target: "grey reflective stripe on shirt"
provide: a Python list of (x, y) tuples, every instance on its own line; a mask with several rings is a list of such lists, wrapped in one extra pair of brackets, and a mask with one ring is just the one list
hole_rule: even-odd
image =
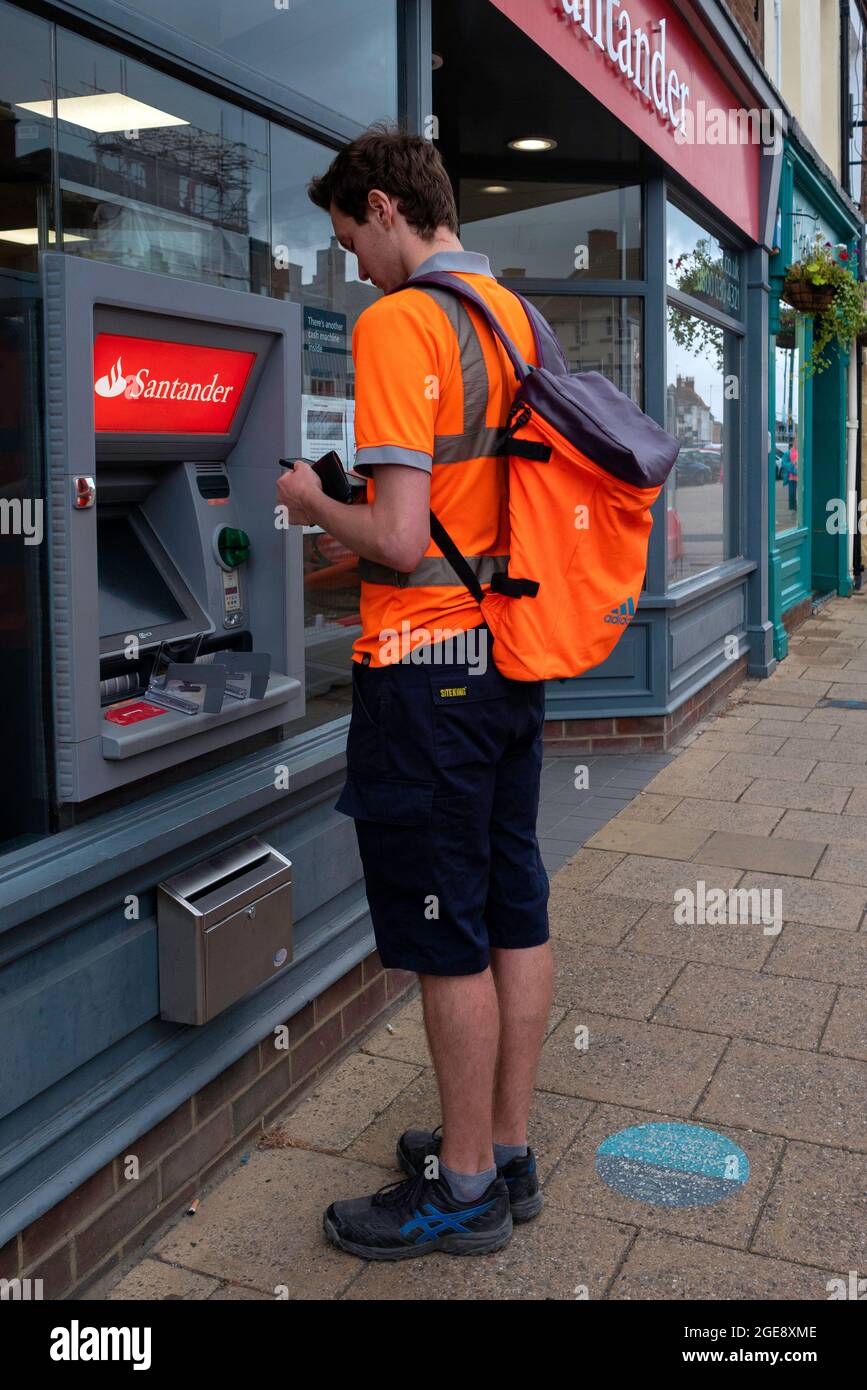
[[(463, 431), (459, 434), (434, 436), (433, 464), (454, 464), (482, 458), (493, 458), (505, 454), (501, 441), (504, 426), (487, 427), (486, 418), (489, 395), (488, 373), (478, 333), (462, 301), (437, 286), (418, 285), (417, 289), (430, 295), (447, 316), (458, 340), (463, 390)], [(454, 587), (464, 585), (445, 556), (424, 556), (412, 572), (403, 572), (360, 557), (358, 565), (359, 577), (363, 582), (401, 587)], [(464, 559), (481, 584), (489, 583), (494, 573), (508, 570), (509, 555), (464, 555)], [(380, 449), (365, 449), (357, 453), (355, 467), (359, 468), (358, 459), (370, 454), (369, 464), (402, 461), (396, 456), (402, 453), (412, 455), (416, 452), (393, 447)], [(421, 467), (413, 457), (407, 457), (405, 461)], [(417, 459), (428, 459), (427, 455), (419, 453)]]
[(439, 287), (420, 285), (416, 288), (429, 295), (446, 314), (458, 340), (463, 391), (463, 428), (460, 434), (435, 436), (433, 462), (437, 464), (452, 464), (479, 458), (500, 456), (504, 451), (501, 444), (502, 427), (486, 427), (489, 390), (487, 368), (478, 334), (463, 302)]
[[(424, 557), (412, 572), (403, 572), (359, 557), (358, 570), (359, 578), (366, 583), (386, 584), (398, 587), (441, 586), (461, 587), (463, 583), (447, 559), (442, 556)], [(509, 555), (493, 556), (463, 556), (482, 584), (489, 582), (495, 572), (508, 570)]]

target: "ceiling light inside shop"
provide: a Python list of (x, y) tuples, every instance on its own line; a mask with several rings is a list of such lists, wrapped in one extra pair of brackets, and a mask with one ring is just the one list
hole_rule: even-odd
[[(104, 133), (189, 124), (186, 120), (162, 111), (119, 92), (113, 92), (59, 99), (56, 104), (59, 118), (69, 123), (100, 133)], [(15, 104), (20, 108), (41, 116), (52, 117), (54, 104), (51, 100)]]
[(523, 137), (508, 142), (509, 148), (525, 152), (535, 152), (549, 150), (557, 147), (557, 141), (549, 137), (537, 136), (533, 137)]
[(443, 66), (443, 58), (441, 54), (432, 51), (432, 70), (437, 70)]
[[(0, 240), (27, 246), (38, 245), (38, 229), (34, 227), (16, 229), (6, 229), (0, 230)], [(63, 237), (64, 243), (88, 241), (88, 238), (65, 232)], [(54, 231), (52, 230), (48, 232), (48, 244), (54, 244), (56, 239)]]
[(499, 194), (508, 192), (508, 187), (504, 185), (500, 185), (492, 184), (481, 188), (481, 193), (494, 194)]

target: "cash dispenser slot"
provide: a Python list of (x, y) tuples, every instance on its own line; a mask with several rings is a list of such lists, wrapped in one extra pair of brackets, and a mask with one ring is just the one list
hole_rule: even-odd
[(157, 898), (161, 1018), (189, 1024), (204, 1024), (270, 978), (293, 959), (292, 864), (284, 855), (255, 836), (159, 884)]

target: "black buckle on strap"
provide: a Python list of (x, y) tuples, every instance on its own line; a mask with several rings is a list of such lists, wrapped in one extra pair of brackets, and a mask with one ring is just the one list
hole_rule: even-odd
[(540, 442), (511, 438), (504, 451), (512, 456), (545, 462), (551, 458), (552, 447)]
[(539, 588), (539, 582), (524, 578), (509, 577), (505, 571), (498, 571), (493, 574), (490, 584), (490, 591), (512, 597), (517, 598), (524, 596), (535, 597)]

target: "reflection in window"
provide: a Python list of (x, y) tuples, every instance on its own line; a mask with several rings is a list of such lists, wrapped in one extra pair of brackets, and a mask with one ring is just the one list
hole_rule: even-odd
[(635, 297), (553, 295), (549, 296), (529, 295), (529, 299), (533, 302), (557, 333), (571, 372), (594, 370), (599, 372), (638, 404), (642, 406), (642, 301)]
[(670, 201), (666, 208), (666, 259), (667, 281), (669, 286), (735, 318), (742, 317), (740, 287), (741, 273), (739, 253), (732, 248), (726, 246)]
[[(50, 188), (51, 170), (51, 134), (50, 27), (44, 23), (4, 4), (0, 6), (0, 28), (4, 37), (0, 50), (0, 201), (0, 269), (36, 272), (39, 245), (48, 246), (54, 243)], [(45, 110), (39, 113), (24, 109), (20, 104), (29, 98), (44, 103)]]
[(776, 336), (775, 359), (775, 412), (774, 463), (775, 534), (780, 534), (803, 524), (803, 476), (799, 458), (803, 392), (802, 374), (800, 370), (803, 322), (791, 307), (781, 301), (780, 314), (780, 329)]
[[(302, 306), (302, 456), (315, 460), (333, 448), (347, 467), (354, 458), (354, 376), (350, 342), (356, 320), (366, 307), (380, 297), (380, 290), (359, 279), (357, 261), (335, 240), (329, 216), (310, 202), (306, 189), (311, 177), (322, 172), (332, 155), (321, 147), (282, 128), (271, 128), (271, 200), (274, 255), (273, 293)], [(301, 727), (313, 727), (349, 709), (352, 643), (360, 632), (358, 557), (318, 527), (304, 527), (305, 627), (307, 715)]]
[(31, 97), (51, 102), (51, 27), (39, 18), (0, 3), (0, 150), (0, 452), (0, 496), (4, 521), (0, 544), (0, 659), (2, 663), (4, 718), (3, 795), (0, 799), (0, 843), (4, 852), (48, 833), (47, 753), (49, 696), (48, 625), (43, 612), (48, 526), (42, 454), (41, 289), (37, 268), (38, 245), (52, 245), (50, 209), (50, 117), (23, 112), (17, 103)]
[[(237, 0), (123, 0), (127, 7), (164, 24), (239, 63), (365, 126), (378, 118), (397, 116), (397, 17), (395, 0), (271, 0), (248, 6)], [(287, 89), (287, 105), (292, 103)]]
[(63, 30), (58, 30), (58, 111), (60, 182), (66, 251), (135, 268), (203, 281), (241, 290), (268, 291), (270, 275), (267, 194), (267, 125), (262, 119)]
[(461, 242), (465, 249), (487, 253), (495, 276), (506, 279), (541, 277), (577, 281), (608, 279), (641, 278), (641, 192), (638, 186), (623, 187), (525, 182), (513, 180), (463, 179), (460, 183)]
[(678, 438), (682, 448), (666, 484), (668, 580), (672, 584), (707, 570), (739, 552), (736, 520), (739, 419), (739, 337), (708, 321), (668, 305), (666, 429)]

